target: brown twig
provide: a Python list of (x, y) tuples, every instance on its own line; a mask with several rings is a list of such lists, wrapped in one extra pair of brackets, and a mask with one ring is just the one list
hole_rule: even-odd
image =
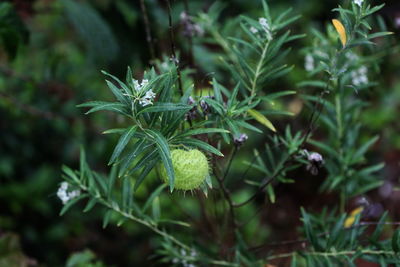
[(170, 2), (169, 0), (166, 0), (168, 11), (169, 29), (170, 39), (170, 43), (171, 49), (172, 59), (176, 67), (177, 71), (178, 81), (179, 91), (181, 95), (182, 97), (183, 95), (183, 86), (182, 81), (180, 68), (179, 63), (179, 61), (176, 56), (175, 46), (174, 39), (174, 35), (172, 21), (172, 12)]
[[(193, 39), (192, 34), (188, 34), (187, 39), (188, 37), (189, 47), (189, 62), (190, 66), (194, 67), (194, 62), (193, 45)], [(185, 12), (187, 16), (190, 16), (190, 13), (188, 0), (184, 0), (184, 6)]]
[(146, 37), (146, 41), (147, 41), (150, 52), (151, 60), (154, 60), (155, 58), (155, 54), (154, 45), (151, 33), (151, 29), (149, 20), (144, 0), (141, 0), (140, 2), (141, 10), (143, 15), (143, 19), (145, 27)]
[[(272, 177), (265, 177), (262, 183), (257, 190), (251, 197), (244, 201), (240, 203), (233, 203), (233, 207), (237, 208), (245, 205), (254, 200), (260, 192), (261, 192), (273, 181), (280, 175), (282, 171), (286, 168), (293, 158), (293, 156), (297, 155), (303, 147), (307, 141), (309, 137), (315, 128), (315, 124), (317, 121), (323, 109), (324, 105), (322, 101), (323, 97), (327, 90), (326, 88), (321, 94), (319, 99), (315, 105), (312, 113), (309, 120), (309, 126), (306, 132), (302, 138), (303, 139), (297, 150), (290, 154), (287, 159), (282, 165), (275, 173)], [(327, 85), (328, 88), (328, 82)]]

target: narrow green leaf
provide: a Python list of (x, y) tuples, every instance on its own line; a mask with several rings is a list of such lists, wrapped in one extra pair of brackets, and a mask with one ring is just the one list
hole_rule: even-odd
[(111, 82), (107, 80), (106, 81), (107, 85), (118, 101), (124, 104), (129, 104), (129, 101), (126, 96), (123, 95), (122, 91), (118, 88)]
[(393, 234), (392, 241), (392, 248), (394, 252), (399, 253), (400, 251), (400, 242), (399, 244), (400, 238), (400, 229), (396, 229), (395, 233)]
[(155, 198), (159, 196), (166, 186), (167, 185), (163, 184), (153, 191), (153, 192), (147, 200), (144, 205), (142, 211), (144, 212), (148, 211), (147, 210), (150, 206)]
[(88, 196), (88, 194), (82, 194), (70, 200), (65, 204), (61, 210), (59, 215), (61, 216), (65, 214), (72, 206), (82, 199)]
[(152, 160), (145, 165), (145, 167), (137, 178), (134, 186), (134, 190), (136, 193), (136, 191), (147, 176), (151, 171), (157, 164), (159, 160), (158, 156), (157, 154), (157, 158)]
[(217, 149), (205, 142), (201, 141), (197, 139), (178, 139), (180, 140), (175, 140), (175, 143), (183, 143), (181, 144), (197, 147), (204, 150), (219, 156), (223, 157), (224, 155)]
[(102, 134), (111, 134), (116, 133), (121, 134), (127, 129), (123, 128), (116, 128), (112, 129), (109, 129), (105, 131), (102, 132)]
[(106, 228), (108, 224), (112, 214), (112, 210), (108, 210), (105, 214), (103, 218), (103, 224), (102, 226), (104, 230)]
[(141, 110), (137, 113), (137, 116), (143, 113), (148, 113), (161, 112), (172, 111), (185, 110), (189, 110), (193, 107), (190, 105), (179, 103), (155, 103), (154, 105), (146, 107)]
[(152, 136), (157, 146), (158, 150), (158, 152), (162, 160), (167, 173), (168, 178), (170, 187), (170, 191), (172, 192), (174, 188), (174, 184), (175, 176), (171, 158), (170, 150), (166, 139), (161, 133), (151, 130), (146, 130), (146, 132)]
[(97, 202), (97, 200), (95, 198), (91, 198), (87, 203), (87, 204), (84, 209), (83, 212), (87, 212), (91, 210), (94, 207)]
[(132, 150), (121, 160), (119, 166), (120, 164), (119, 172), (118, 176), (121, 177), (125, 174), (126, 171), (129, 167), (135, 158), (147, 149), (146, 144), (146, 140), (144, 139), (141, 140), (136, 142), (133, 146)]
[(109, 165), (113, 163), (117, 159), (128, 143), (129, 142), (136, 131), (137, 126), (135, 125), (126, 129), (126, 131), (122, 135), (119, 140), (116, 147), (115, 148), (108, 164)]
[(181, 134), (175, 137), (178, 138), (189, 136), (202, 134), (217, 133), (231, 133), (227, 130), (218, 128), (197, 128), (199, 129), (195, 129), (189, 130)]
[(67, 166), (65, 165), (62, 166), (62, 171), (69, 177), (73, 180), (78, 184), (79, 184), (79, 179), (74, 172), (74, 171)]
[(124, 210), (128, 210), (133, 199), (132, 188), (131, 182), (129, 177), (128, 177), (123, 180), (122, 189), (122, 209)]

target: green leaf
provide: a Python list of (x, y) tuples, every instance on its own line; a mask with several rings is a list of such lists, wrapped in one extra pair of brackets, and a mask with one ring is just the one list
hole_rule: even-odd
[(205, 142), (201, 141), (197, 139), (179, 139), (174, 141), (176, 143), (181, 143), (185, 145), (194, 146), (214, 154), (222, 157), (224, 156), (220, 151), (209, 144)]
[(125, 210), (129, 210), (130, 206), (131, 203), (133, 199), (132, 188), (131, 182), (129, 177), (127, 177), (123, 180), (122, 189), (122, 209)]
[(106, 81), (107, 85), (118, 101), (125, 104), (129, 104), (129, 100), (128, 100), (127, 96), (124, 96), (121, 90), (118, 88), (111, 82), (107, 80)]
[(105, 214), (103, 218), (103, 226), (102, 224), (103, 229), (106, 228), (106, 227), (108, 224), (112, 214), (112, 210), (108, 210)]
[(394, 252), (399, 253), (400, 251), (400, 242), (399, 244), (400, 238), (400, 229), (397, 229), (393, 235), (392, 240), (392, 248)]
[(87, 203), (87, 204), (84, 209), (83, 212), (87, 212), (91, 210), (95, 205), (97, 202), (96, 198), (91, 198)]
[(258, 133), (263, 133), (262, 130), (261, 130), (250, 124), (244, 121), (240, 120), (236, 120), (236, 123), (240, 126), (247, 129), (251, 130)]
[(85, 113), (86, 115), (94, 112), (101, 111), (110, 111), (118, 113), (123, 115), (130, 116), (130, 115), (126, 110), (126, 105), (121, 103), (114, 102), (96, 101), (92, 101), (90, 102), (84, 103), (76, 106), (79, 107), (92, 107), (90, 110)]
[(119, 140), (116, 147), (115, 148), (108, 164), (109, 165), (113, 163), (117, 159), (128, 143), (129, 142), (136, 131), (137, 126), (135, 125), (126, 129), (126, 131), (122, 135)]
[(61, 216), (65, 214), (69, 209), (70, 208), (76, 203), (80, 200), (88, 196), (88, 194), (82, 194), (70, 200), (65, 204), (61, 210), (59, 215)]
[(109, 174), (107, 186), (107, 197), (110, 201), (112, 194), (112, 190), (114, 186), (116, 178), (117, 178), (117, 166), (115, 165), (113, 165)]
[(144, 168), (137, 179), (136, 180), (134, 187), (134, 191), (136, 192), (136, 191), (141, 184), (154, 167), (156, 166), (159, 160), (158, 155), (155, 156), (158, 156), (154, 159), (150, 161), (146, 162), (146, 164)]
[(79, 178), (78, 178), (73, 170), (68, 167), (64, 165), (62, 167), (62, 171), (69, 177), (73, 180), (78, 184), (80, 183), (80, 182)]
[[(108, 76), (118, 83), (119, 86), (124, 90), (125, 94), (131, 94), (131, 91), (127, 85), (126, 87), (126, 83), (125, 85), (121, 80), (114, 76), (103, 70), (102, 69), (101, 73), (107, 76)], [(128, 70), (127, 75), (129, 74), (130, 69), (128, 66)]]
[(137, 116), (143, 113), (160, 112), (172, 111), (185, 110), (189, 110), (193, 107), (191, 106), (186, 104), (178, 103), (155, 103), (154, 105), (146, 107), (141, 110), (137, 113)]
[(159, 196), (166, 186), (167, 185), (163, 184), (153, 191), (153, 192), (147, 200), (144, 205), (142, 211), (144, 212), (148, 211), (147, 210), (150, 206), (155, 198)]
[(318, 251), (321, 251), (322, 249), (317, 237), (315, 235), (314, 231), (313, 231), (310, 217), (306, 212), (302, 206), (301, 208), (301, 212), (303, 220), (305, 233), (307, 238), (315, 249)]
[(379, 136), (376, 136), (372, 138), (364, 144), (354, 153), (353, 158), (353, 162), (355, 162), (362, 158), (367, 151), (379, 138)]
[(120, 177), (122, 177), (130, 165), (136, 157), (147, 149), (146, 145), (146, 141), (147, 140), (143, 139), (139, 141), (138, 141), (134, 144), (132, 149), (120, 162), (119, 174), (117, 175)]
[(147, 132), (154, 140), (157, 146), (158, 150), (158, 152), (162, 160), (167, 173), (168, 178), (169, 182), (170, 190), (172, 192), (174, 188), (174, 184), (175, 176), (171, 158), (170, 150), (166, 139), (161, 133), (151, 130), (146, 130), (146, 134)]
[(274, 132), (276, 132), (276, 130), (272, 123), (262, 114), (259, 112), (253, 109), (251, 109), (247, 111), (251, 117), (252, 117), (260, 123), (262, 124)]
[(195, 135), (213, 133), (231, 133), (227, 130), (218, 128), (197, 128), (199, 129), (195, 129), (189, 130), (183, 133), (175, 137), (178, 138)]
[(102, 134), (111, 134), (116, 133), (121, 134), (127, 129), (123, 128), (112, 128), (114, 129), (109, 129), (105, 131), (102, 132)]

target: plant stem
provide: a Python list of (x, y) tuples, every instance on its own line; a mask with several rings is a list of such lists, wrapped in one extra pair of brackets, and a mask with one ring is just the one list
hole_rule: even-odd
[(169, 30), (170, 38), (170, 43), (171, 49), (172, 59), (176, 67), (177, 71), (178, 81), (179, 91), (181, 95), (182, 97), (183, 95), (183, 86), (182, 82), (181, 73), (179, 65), (179, 61), (176, 56), (174, 39), (174, 35), (172, 23), (172, 12), (170, 2), (169, 0), (166, 0), (168, 11)]
[(238, 146), (235, 145), (231, 156), (229, 160), (228, 164), (223, 177), (222, 180), (224, 182), (229, 172), (233, 161), (235, 156), (236, 156), (238, 150)]
[(149, 19), (147, 13), (146, 7), (144, 1), (145, 0), (140, 0), (141, 10), (143, 15), (143, 19), (145, 27), (146, 37), (146, 41), (147, 41), (150, 52), (151, 60), (154, 60), (155, 58), (155, 53), (153, 40), (151, 35), (151, 31)]
[[(193, 46), (193, 42), (192, 33), (191, 33), (186, 37), (188, 38), (189, 46), (189, 64), (193, 67), (194, 67), (194, 63)], [(185, 11), (187, 16), (189, 16), (189, 5), (188, 0), (184, 0), (184, 5)]]
[(264, 47), (259, 61), (258, 62), (254, 76), (253, 80), (251, 82), (251, 97), (255, 95), (255, 91), (257, 86), (257, 81), (259, 76), (265, 59), (266, 53), (268, 49), (268, 43), (266, 43)]
[[(393, 256), (397, 254), (393, 251), (376, 250), (378, 251), (370, 250), (352, 251), (354, 250), (350, 251), (341, 251), (335, 252), (337, 251), (331, 252), (306, 252), (303, 254), (312, 256), (329, 257), (334, 257), (348, 255), (352, 255), (356, 253), (360, 253), (362, 255), (368, 254), (369, 255), (389, 255)], [(267, 262), (268, 260), (291, 257), (296, 254), (296, 252), (292, 252), (290, 253), (286, 253), (274, 255), (267, 257)]]
[(84, 191), (89, 193), (93, 198), (97, 199), (98, 203), (102, 204), (102, 205), (107, 207), (112, 210), (124, 217), (131, 220), (143, 225), (151, 229), (151, 230), (169, 240), (180, 247), (186, 250), (190, 250), (190, 247), (186, 245), (172, 236), (160, 229), (155, 225), (151, 223), (133, 215), (124, 211), (122, 211), (117, 203), (111, 203), (106, 200), (99, 195), (94, 195), (90, 192), (86, 186), (80, 183), (79, 184), (80, 188)]

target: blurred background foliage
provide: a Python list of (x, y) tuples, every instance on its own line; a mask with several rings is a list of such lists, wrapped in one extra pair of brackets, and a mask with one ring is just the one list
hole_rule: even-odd
[[(82, 211), (76, 208), (59, 218), (59, 211), (62, 205), (55, 193), (60, 182), (60, 167), (63, 163), (72, 167), (78, 167), (80, 143), (90, 152), (89, 162), (93, 168), (102, 171), (116, 141), (116, 137), (100, 135), (103, 130), (124, 124), (117, 116), (106, 113), (85, 117), (76, 105), (92, 99), (111, 99), (99, 70), (103, 69), (120, 77), (124, 75), (127, 66), (132, 66), (137, 78), (151, 59), (151, 52), (146, 41), (146, 35), (139, 1), (119, 0), (14, 0), (0, 2), (0, 266), (142, 266), (147, 262), (160, 265), (152, 255), (154, 241), (150, 232), (135, 224), (126, 224), (120, 227), (112, 226), (102, 229), (102, 209), (95, 209), (82, 216)], [(360, 137), (379, 134), (380, 138), (371, 151), (372, 158), (386, 163), (383, 173), (384, 184), (364, 197), (390, 211), (393, 221), (400, 221), (400, 210), (395, 207), (400, 202), (399, 179), (400, 140), (398, 115), (400, 98), (400, 62), (398, 42), (400, 29), (400, 6), (397, 1), (386, 1), (386, 7), (379, 13), (389, 30), (395, 32), (386, 45), (393, 47), (382, 51), (382, 74), (376, 79), (379, 83), (370, 94), (370, 105), (361, 116), (362, 123), (366, 126)], [(295, 239), (297, 235), (296, 227), (300, 225), (300, 206), (316, 211), (337, 202), (337, 196), (327, 193), (315, 195), (325, 175), (323, 171), (317, 176), (311, 176), (305, 171), (295, 175), (304, 179), (301, 183), (280, 185), (276, 190), (277, 203), (265, 207), (258, 215), (264, 222), (263, 226), (255, 224), (258, 220), (249, 223), (245, 231), (247, 238), (275, 240)], [(270, 6), (276, 14), (290, 6), (303, 17), (291, 29), (294, 34), (309, 33), (312, 26), (322, 30), (332, 17), (331, 10), (337, 5), (337, 1), (270, 0)], [(164, 0), (145, 0), (155, 46), (155, 56), (160, 59), (169, 58), (168, 19)], [(208, 88), (210, 76), (223, 68), (218, 59), (220, 50), (201, 36), (194, 39), (194, 61), (200, 72), (196, 77), (200, 87)], [(220, 5), (225, 7), (219, 20), (224, 27), (220, 31), (227, 36), (235, 36), (234, 23), (242, 13), (255, 18), (260, 16), (260, 0), (219, 0)], [(294, 42), (288, 61), (295, 66), (289, 74), (270, 85), (281, 90), (301, 90), (294, 86), (305, 78), (303, 46), (311, 44), (312, 38), (307, 37)], [(294, 113), (295, 117), (273, 116), (274, 126), (282, 129), (289, 121), (294, 131), (303, 129), (309, 113), (299, 97), (294, 96), (285, 102), (275, 102), (276, 110), (288, 110)], [(184, 1), (176, 0), (172, 2), (173, 19), (177, 47), (182, 59), (180, 64), (188, 66), (191, 60), (187, 40), (182, 33), (181, 13), (184, 9)], [(230, 176), (243, 174), (243, 161), (254, 152), (247, 148), (263, 141), (263, 135), (250, 135), (248, 146), (244, 146), (240, 157), (235, 159)], [(188, 197), (184, 203), (175, 206), (174, 199), (160, 199), (165, 203), (171, 203), (171, 208), (164, 210), (172, 217), (184, 216), (180, 209), (197, 211), (199, 204)], [(189, 0), (189, 12), (194, 16), (206, 11), (215, 0)], [(239, 211), (239, 218), (249, 217), (260, 207), (253, 205)], [(218, 80), (229, 81), (229, 72), (219, 72)], [(242, 190), (236, 199), (246, 199), (250, 192)], [(146, 183), (136, 194), (146, 196)], [(194, 211), (192, 216), (201, 216)], [(263, 199), (256, 202), (262, 205)]]

